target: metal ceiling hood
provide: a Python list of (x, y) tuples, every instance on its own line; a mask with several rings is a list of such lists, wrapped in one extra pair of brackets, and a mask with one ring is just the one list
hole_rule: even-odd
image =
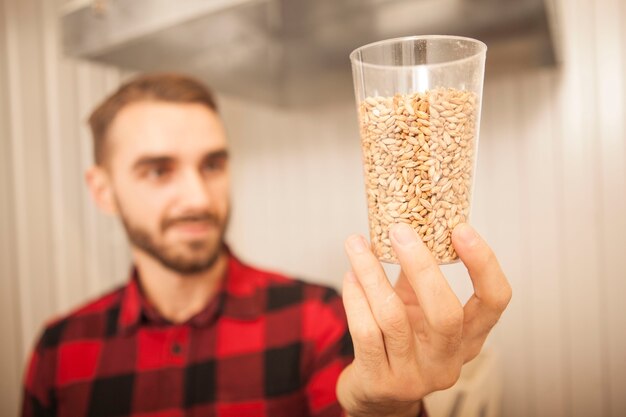
[(357, 47), (380, 39), (421, 34), (450, 34), (476, 37), (488, 44), (487, 77), (540, 66), (554, 65), (557, 60), (551, 5), (544, 0), (184, 0), (76, 0), (66, 4), (62, 12), (62, 34), (64, 49), (68, 55), (139, 71), (182, 71), (202, 78), (219, 92), (279, 105), (320, 104), (353, 98), (348, 54)]

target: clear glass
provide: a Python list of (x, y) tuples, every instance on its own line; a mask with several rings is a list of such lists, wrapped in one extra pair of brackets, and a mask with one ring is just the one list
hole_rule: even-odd
[(389, 241), (389, 226), (403, 221), (415, 229), (434, 255), (439, 264), (459, 262), (451, 242), (451, 232), (457, 224), (469, 221), (479, 130), (485, 59), (487, 47), (480, 41), (468, 38), (449, 36), (416, 36), (381, 41), (360, 47), (350, 54), (352, 65), (362, 147), (370, 235), (373, 251), (380, 260), (389, 263), (399, 263)]

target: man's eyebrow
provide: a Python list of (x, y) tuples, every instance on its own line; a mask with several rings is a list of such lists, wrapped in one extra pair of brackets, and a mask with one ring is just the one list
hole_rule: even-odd
[(228, 151), (225, 149), (221, 149), (211, 152), (207, 153), (203, 158), (204, 161), (218, 159), (224, 159), (228, 158)]
[(133, 169), (137, 169), (148, 166), (161, 165), (171, 164), (174, 160), (173, 158), (166, 156), (143, 156), (136, 161), (133, 165)]
[[(133, 165), (134, 170), (149, 166), (162, 165), (172, 164), (175, 160), (174, 158), (167, 156), (163, 156), (156, 155), (152, 156), (144, 156), (139, 158)], [(204, 155), (202, 159), (204, 161), (208, 161), (218, 159), (228, 159), (228, 150), (224, 149), (214, 151), (210, 152)]]

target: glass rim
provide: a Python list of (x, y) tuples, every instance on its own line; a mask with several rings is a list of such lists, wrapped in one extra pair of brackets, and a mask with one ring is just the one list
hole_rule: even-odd
[[(352, 51), (349, 55), (350, 60), (352, 64), (358, 63), (359, 65), (371, 68), (386, 69), (403, 69), (420, 68), (442, 66), (453, 65), (472, 60), (481, 55), (485, 55), (488, 48), (485, 43), (477, 39), (463, 36), (445, 35), (412, 35), (414, 36), (397, 37), (373, 42), (359, 47)], [(460, 40), (479, 45), (479, 51), (466, 57), (443, 62), (408, 65), (390, 65), (369, 63), (357, 58), (358, 53), (366, 49), (384, 44), (399, 43), (408, 41), (423, 40)]]

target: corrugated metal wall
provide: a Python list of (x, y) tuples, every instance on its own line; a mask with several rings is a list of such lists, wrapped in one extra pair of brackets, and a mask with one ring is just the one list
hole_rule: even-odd
[[(625, 108), (626, 6), (621, 0), (558, 1), (565, 62), (564, 68), (487, 81), (486, 88), (473, 221), (495, 248), (514, 286), (514, 299), (490, 341), (503, 359), (504, 380), (503, 416), (622, 416), (626, 414), (626, 330), (626, 170)], [(91, 107), (126, 76), (118, 71), (62, 59), (58, 48), (56, 10), (63, 0), (0, 0), (0, 333), (6, 336), (0, 347), (0, 415), (15, 415), (24, 358), (44, 320), (124, 280), (128, 262), (123, 233), (115, 222), (96, 213), (83, 184), (83, 172), (91, 160), (91, 145), (84, 121)], [(338, 286), (347, 264), (343, 251), (343, 238), (354, 231), (366, 233), (366, 211), (354, 106), (337, 104), (317, 111), (280, 111), (223, 97), (220, 104), (232, 139), (234, 174), (234, 210), (229, 239), (241, 257), (261, 265)], [(461, 266), (445, 267), (453, 285), (463, 299), (469, 295), (468, 281)]]

